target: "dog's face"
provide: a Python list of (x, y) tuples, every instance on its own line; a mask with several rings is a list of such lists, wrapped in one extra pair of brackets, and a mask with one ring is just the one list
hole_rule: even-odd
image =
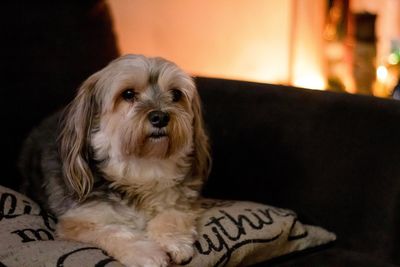
[(107, 66), (87, 79), (80, 88), (76, 97), (69, 106), (65, 116), (64, 126), (61, 136), (61, 156), (63, 163), (65, 176), (75, 191), (82, 197), (92, 189), (93, 177), (89, 162), (120, 162), (133, 163), (138, 160), (149, 159), (155, 159), (160, 160), (179, 157), (191, 158), (191, 166), (190, 175), (203, 178), (207, 175), (208, 170), (209, 156), (207, 138), (203, 130), (199, 99), (194, 83), (190, 77), (173, 63), (160, 58), (148, 58), (136, 55), (126, 55), (112, 62)]
[(166, 158), (180, 152), (187, 153), (193, 145), (193, 120), (197, 112), (192, 108), (193, 100), (196, 96), (195, 86), (190, 78), (175, 65), (162, 59), (151, 59), (135, 56), (127, 56), (113, 62), (106, 68), (97, 74), (96, 91), (96, 98), (102, 100), (100, 104), (99, 124), (97, 129), (92, 129), (93, 133), (92, 144), (98, 158), (102, 160), (108, 157), (118, 157), (122, 159), (129, 157), (144, 158)]

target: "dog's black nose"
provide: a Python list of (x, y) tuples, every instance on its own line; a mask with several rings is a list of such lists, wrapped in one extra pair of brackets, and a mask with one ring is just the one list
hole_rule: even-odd
[(160, 128), (165, 127), (168, 123), (170, 119), (169, 114), (165, 112), (161, 111), (153, 111), (148, 114), (148, 118), (151, 124), (155, 127)]

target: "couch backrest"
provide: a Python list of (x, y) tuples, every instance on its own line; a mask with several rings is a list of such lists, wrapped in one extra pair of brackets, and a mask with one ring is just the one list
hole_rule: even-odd
[(40, 3), (36, 1), (5, 1), (2, 5), (2, 13), (3, 19), (7, 24), (2, 26), (4, 31), (2, 41), (2, 87), (0, 91), (2, 103), (0, 107), (2, 126), (0, 145), (3, 155), (3, 173), (2, 184), (16, 189), (18, 184), (16, 164), (22, 143), (29, 131), (45, 117), (62, 107), (72, 99), (79, 84), (91, 74), (104, 66), (111, 60), (118, 56), (118, 52), (112, 27), (111, 17), (105, 0), (90, 0), (78, 3), (74, 1), (47, 1)]
[(398, 253), (400, 246), (400, 101), (355, 95), (315, 91), (281, 86), (201, 78), (196, 79), (202, 97), (206, 123), (208, 126), (212, 143), (214, 164), (212, 172), (204, 193), (208, 196), (221, 198), (253, 200), (293, 209), (313, 222), (338, 233), (339, 241), (343, 247), (349, 247), (400, 263)]

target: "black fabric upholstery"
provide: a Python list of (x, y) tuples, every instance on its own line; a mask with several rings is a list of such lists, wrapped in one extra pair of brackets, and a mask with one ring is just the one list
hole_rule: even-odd
[(392, 267), (399, 266), (392, 264), (388, 263), (383, 260), (377, 259), (366, 254), (354, 252), (354, 251), (336, 248), (323, 249), (325, 250), (307, 251), (296, 255), (292, 255), (284, 256), (275, 260), (270, 261), (267, 263), (263, 263), (251, 266), (254, 267), (277, 266), (282, 267), (317, 267), (321, 266), (336, 267)]
[(400, 154), (400, 102), (396, 101), (363, 96), (314, 91), (280, 86), (213, 79), (198, 78), (197, 83), (203, 100), (206, 120), (213, 145), (213, 170), (204, 194), (209, 197), (252, 200), (292, 209), (303, 215), (304, 219), (338, 233), (337, 246), (384, 261), (400, 264), (399, 252), (400, 248), (400, 167), (399, 162)]
[(65, 105), (73, 96), (78, 85), (91, 74), (106, 65), (109, 61), (118, 56), (118, 51), (112, 29), (111, 17), (105, 1), (98, 0), (80, 1), (48, 1), (44, 2), (15, 0), (17, 1), (5, 1), (2, 5), (2, 18), (4, 22), (2, 29), (1, 71), (4, 76), (1, 91), (1, 102), (0, 109), (2, 128), (0, 143), (4, 157), (3, 162), (4, 174), (14, 178), (3, 181), (3, 185), (16, 189), (17, 185), (15, 163), (22, 141), (26, 136), (29, 130), (35, 125), (46, 115)]

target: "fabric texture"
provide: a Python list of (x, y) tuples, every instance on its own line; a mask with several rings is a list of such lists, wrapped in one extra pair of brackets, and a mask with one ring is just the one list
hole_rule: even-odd
[(275, 207), (258, 203), (242, 201), (233, 201), (207, 200), (204, 206), (206, 209), (200, 220), (200, 227), (199, 239), (195, 243), (196, 253), (192, 261), (187, 264), (187, 266), (205, 267), (238, 266), (246, 266), (271, 259), (281, 256), (326, 244), (335, 240), (336, 236), (332, 233), (327, 231), (321, 227), (302, 224), (297, 218), (296, 213), (290, 210)]
[[(213, 169), (204, 190), (203, 195), (210, 198), (243, 200), (266, 203), (295, 210), (302, 222), (324, 226), (337, 234), (339, 240), (334, 244), (341, 251), (348, 251), (347, 255), (357, 255), (362, 263), (363, 258), (400, 266), (400, 161), (400, 101), (367, 96), (317, 91), (284, 86), (218, 79), (197, 78), (196, 82), (202, 99), (206, 123), (212, 144)], [(324, 266), (336, 266), (336, 265), (326, 258)]]
[[(304, 225), (297, 220), (297, 215), (292, 211), (256, 203), (248, 202), (205, 200), (203, 204), (205, 211), (200, 220), (199, 238), (195, 245), (195, 256), (185, 266), (192, 267), (245, 266), (294, 252), (328, 243), (336, 239), (335, 235), (317, 226)], [(56, 219), (42, 209), (35, 203), (25, 196), (8, 188), (0, 186), (0, 208), (2, 212), (0, 219), (0, 263), (7, 267), (71, 266), (123, 266), (101, 250), (91, 245), (57, 239), (54, 234)]]
[(84, 1), (48, 1), (44, 2), (28, 1), (5, 1), (2, 6), (4, 23), (1, 29), (3, 48), (0, 53), (1, 57), (2, 88), (0, 95), (2, 102), (0, 106), (0, 118), (7, 130), (0, 133), (0, 145), (7, 156), (2, 159), (5, 174), (13, 178), (2, 181), (2, 185), (16, 189), (19, 185), (18, 173), (16, 163), (23, 141), (31, 130), (35, 126), (47, 116), (64, 107), (74, 96), (79, 85), (89, 76), (103, 67), (119, 55), (116, 39), (114, 34), (110, 10), (105, 0), (86, 0)]

